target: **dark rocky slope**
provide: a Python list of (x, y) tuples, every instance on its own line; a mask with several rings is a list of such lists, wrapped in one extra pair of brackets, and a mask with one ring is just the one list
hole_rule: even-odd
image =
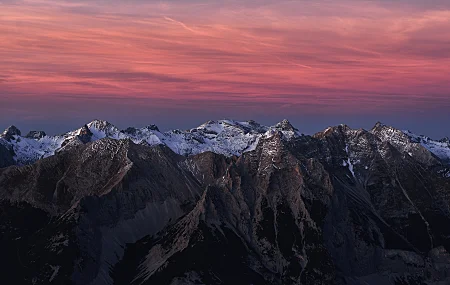
[(261, 137), (255, 149), (234, 158), (208, 152), (186, 157), (178, 155), (167, 147), (138, 145), (129, 140), (103, 139), (86, 144), (76, 144), (53, 156), (40, 160), (31, 166), (0, 168), (1, 215), (0, 224), (3, 258), (9, 261), (0, 273), (7, 284), (425, 284), (450, 284), (450, 181), (447, 176), (448, 166), (421, 145), (404, 139), (404, 133), (378, 123), (371, 131), (353, 130), (344, 125), (328, 129), (315, 135), (284, 139), (282, 131), (274, 131)]

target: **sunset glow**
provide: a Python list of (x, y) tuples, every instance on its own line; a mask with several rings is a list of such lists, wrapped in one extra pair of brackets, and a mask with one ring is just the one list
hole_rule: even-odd
[[(12, 115), (22, 116), (25, 109), (30, 119), (49, 120), (49, 114), (40, 110), (18, 108), (13, 105), (39, 101), (43, 104), (80, 106), (94, 101), (98, 110), (116, 100), (130, 100), (127, 107), (142, 111), (142, 100), (158, 110), (177, 110), (177, 106), (196, 112), (207, 106), (212, 108), (248, 110), (248, 117), (266, 112), (281, 118), (299, 113), (318, 114), (325, 112), (336, 115), (392, 113), (411, 110), (428, 111), (445, 114), (450, 108), (450, 1), (433, 1), (429, 4), (425, 1), (276, 1), (272, 0), (216, 1), (130, 1), (126, 4), (118, 1), (62, 1), (33, 0), (21, 1), (7, 0), (0, 3), (0, 120)], [(83, 116), (79, 112), (72, 117)]]

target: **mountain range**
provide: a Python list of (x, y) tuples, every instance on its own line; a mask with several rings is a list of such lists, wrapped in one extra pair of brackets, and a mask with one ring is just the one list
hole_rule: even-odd
[[(187, 156), (209, 151), (227, 156), (240, 155), (244, 152), (254, 150), (261, 137), (269, 135), (277, 130), (283, 134), (283, 138), (289, 140), (303, 135), (286, 120), (282, 121), (271, 127), (261, 125), (254, 121), (241, 122), (230, 120), (209, 121), (196, 128), (184, 131), (178, 129), (161, 133), (156, 125), (150, 125), (143, 128), (135, 128), (131, 127), (124, 130), (120, 130), (109, 122), (100, 120), (95, 120), (78, 129), (61, 135), (49, 136), (43, 131), (30, 131), (26, 136), (22, 136), (20, 131), (15, 125), (8, 128), (0, 135), (1, 159), (0, 166), (31, 164), (39, 159), (53, 155), (58, 152), (76, 145), (83, 144), (105, 138), (119, 139), (131, 139), (135, 144), (154, 145), (165, 145), (180, 155)], [(409, 131), (401, 131), (385, 126), (378, 134), (380, 139), (397, 145), (397, 147), (404, 144), (407, 148), (417, 142), (439, 158), (445, 160), (450, 160), (450, 143), (448, 137), (437, 141), (422, 135), (416, 135)], [(370, 132), (374, 133), (375, 128)]]
[(268, 128), (253, 121), (241, 122), (230, 120), (209, 121), (195, 129), (160, 132), (156, 125), (120, 130), (108, 122), (96, 120), (76, 130), (57, 136), (48, 136), (42, 131), (32, 131), (24, 137), (16, 127), (9, 127), (0, 136), (0, 248), (4, 265), (0, 267), (0, 275), (5, 284), (336, 284), (450, 284), (450, 144), (448, 138), (438, 141), (378, 123), (371, 130), (353, 129), (345, 125), (330, 127), (311, 136), (303, 134), (286, 120)]

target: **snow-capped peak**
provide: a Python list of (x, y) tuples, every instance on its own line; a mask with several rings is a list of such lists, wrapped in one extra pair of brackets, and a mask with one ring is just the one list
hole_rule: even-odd
[(404, 130), (403, 133), (409, 138), (411, 142), (418, 143), (434, 154), (441, 159), (445, 161), (449, 161), (450, 163), (450, 144), (449, 140), (444, 138), (444, 139), (437, 141), (423, 135), (417, 135), (408, 130)]
[(283, 120), (275, 125), (274, 128), (276, 128), (282, 131), (291, 131), (293, 132), (298, 131), (297, 129), (292, 126), (290, 122), (286, 119)]
[(298, 131), (286, 119), (272, 127), (263, 126), (253, 121), (241, 121), (227, 120), (209, 121), (195, 128), (186, 131), (176, 130), (161, 133), (157, 126), (151, 125), (141, 128), (128, 128), (122, 131), (109, 122), (101, 120), (95, 120), (78, 129), (58, 136), (48, 136), (43, 132), (33, 132), (22, 138), (17, 128), (11, 127), (1, 136), (7, 139), (4, 135), (20, 137), (18, 141), (8, 142), (14, 151), (17, 164), (26, 164), (47, 156), (52, 155), (68, 146), (91, 142), (104, 138), (121, 139), (129, 139), (138, 144), (151, 145), (164, 144), (180, 155), (191, 155), (209, 151), (229, 156), (234, 155), (240, 155), (255, 148), (260, 138), (269, 132), (274, 131), (282, 133), (285, 140), (298, 136)]
[(4, 132), (0, 135), (7, 140), (9, 140), (15, 136), (19, 136), (21, 135), (21, 131), (16, 127), (13, 125), (4, 130)]
[[(161, 132), (156, 125), (151, 125), (141, 128), (128, 128), (122, 131), (108, 121), (95, 120), (78, 129), (61, 135), (49, 136), (42, 132), (31, 132), (23, 138), (20, 132), (15, 126), (10, 127), (0, 135), (1, 143), (14, 152), (14, 159), (18, 165), (27, 164), (75, 145), (92, 142), (103, 138), (120, 139), (131, 139), (134, 143), (152, 146), (162, 144), (167, 146), (177, 153), (183, 155), (192, 155), (208, 151), (228, 156), (237, 155), (255, 149), (260, 139), (264, 137), (270, 137), (277, 132), (283, 140), (290, 140), (302, 135), (287, 119), (280, 122), (270, 127), (261, 125), (254, 121), (242, 121), (226, 120), (208, 121), (195, 128), (187, 130), (174, 130), (166, 132)], [(436, 141), (424, 136), (418, 136), (408, 131), (401, 131), (378, 122), (370, 132), (375, 135), (381, 140), (388, 142), (403, 152), (413, 155), (422, 155), (426, 154), (431, 157), (430, 152), (445, 161), (450, 161), (450, 143), (446, 140)], [(341, 125), (326, 130), (320, 134), (325, 134), (331, 131), (347, 132), (352, 129), (345, 125)]]
[(106, 121), (100, 120), (95, 120), (91, 122), (87, 124), (87, 125), (93, 136), (93, 140), (101, 139), (107, 137), (118, 139), (120, 138), (119, 135), (120, 132), (119, 129), (110, 123)]

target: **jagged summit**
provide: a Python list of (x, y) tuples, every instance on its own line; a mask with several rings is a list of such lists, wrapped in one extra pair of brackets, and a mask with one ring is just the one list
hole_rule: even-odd
[(144, 127), (150, 130), (160, 132), (160, 131), (157, 125), (153, 124), (149, 124), (151, 125), (146, 125), (148, 126)]
[(312, 136), (314, 137), (323, 137), (335, 134), (343, 134), (351, 130), (352, 130), (348, 125), (342, 124), (340, 124), (336, 126), (332, 126), (328, 127), (324, 130), (317, 133)]
[(79, 131), (77, 136), (83, 143), (87, 143), (90, 142), (93, 135), (93, 134), (88, 125), (84, 125)]
[(87, 125), (92, 126), (99, 127), (106, 126), (104, 127), (112, 125), (111, 123), (105, 120), (98, 119), (94, 119), (94, 120), (88, 123)]
[(283, 131), (290, 131), (295, 132), (293, 131), (298, 131), (287, 119), (283, 119), (281, 122), (277, 123), (274, 127), (279, 129)]
[(107, 131), (112, 129), (114, 130), (118, 128), (109, 122), (104, 120), (100, 120), (96, 119), (87, 124), (86, 125), (90, 128), (94, 128), (100, 130)]
[(5, 135), (9, 134), (12, 135), (21, 135), (21, 132), (16, 126), (12, 125), (10, 126), (4, 130), (2, 134)]
[(46, 133), (43, 131), (31, 131), (24, 137), (32, 139), (40, 139), (46, 136)]
[[(13, 126), (7, 129), (1, 136), (4, 140), (3, 144), (13, 151), (15, 162), (20, 165), (31, 163), (41, 158), (49, 156), (68, 148), (106, 138), (119, 139), (129, 139), (137, 144), (153, 146), (158, 145), (166, 145), (178, 154), (187, 156), (209, 151), (228, 156), (239, 155), (245, 152), (254, 150), (260, 138), (271, 136), (278, 131), (284, 140), (291, 140), (301, 137), (300, 132), (286, 118), (273, 126), (264, 126), (252, 120), (246, 121), (239, 121), (224, 119), (207, 121), (199, 126), (185, 131), (181, 130), (176, 130), (161, 132), (156, 125), (151, 125), (141, 128), (130, 127), (124, 130), (120, 130), (108, 121), (96, 120), (90, 122), (78, 129), (58, 136), (49, 136), (42, 132), (30, 132), (27, 136), (22, 137), (19, 130)], [(378, 122), (371, 130), (354, 130), (344, 124), (337, 125), (316, 133), (313, 137), (318, 138), (327, 136), (363, 135), (368, 132), (377, 137), (380, 141), (388, 142), (406, 153), (427, 155), (427, 150), (444, 160), (450, 160), (450, 144), (445, 141), (434, 141), (424, 136), (418, 136), (406, 131), (402, 131)], [(21, 139), (16, 141), (12, 140), (15, 136)]]
[(385, 124), (379, 121), (377, 122), (376, 123), (372, 129), (375, 129), (380, 128), (386, 126)]
[(93, 135), (96, 139), (100, 139), (106, 137), (110, 137), (114, 138), (119, 139), (119, 129), (115, 126), (107, 121), (101, 120), (95, 120), (91, 122), (87, 124), (87, 125), (89, 129), (93, 134)]
[(3, 133), (2, 132), (2, 137), (9, 141), (10, 140), (14, 137), (12, 136), (19, 136), (21, 135), (21, 131), (16, 127), (13, 125), (5, 129)]
[(440, 138), (439, 142), (444, 143), (450, 143), (450, 138), (449, 137), (445, 137), (441, 139)]

